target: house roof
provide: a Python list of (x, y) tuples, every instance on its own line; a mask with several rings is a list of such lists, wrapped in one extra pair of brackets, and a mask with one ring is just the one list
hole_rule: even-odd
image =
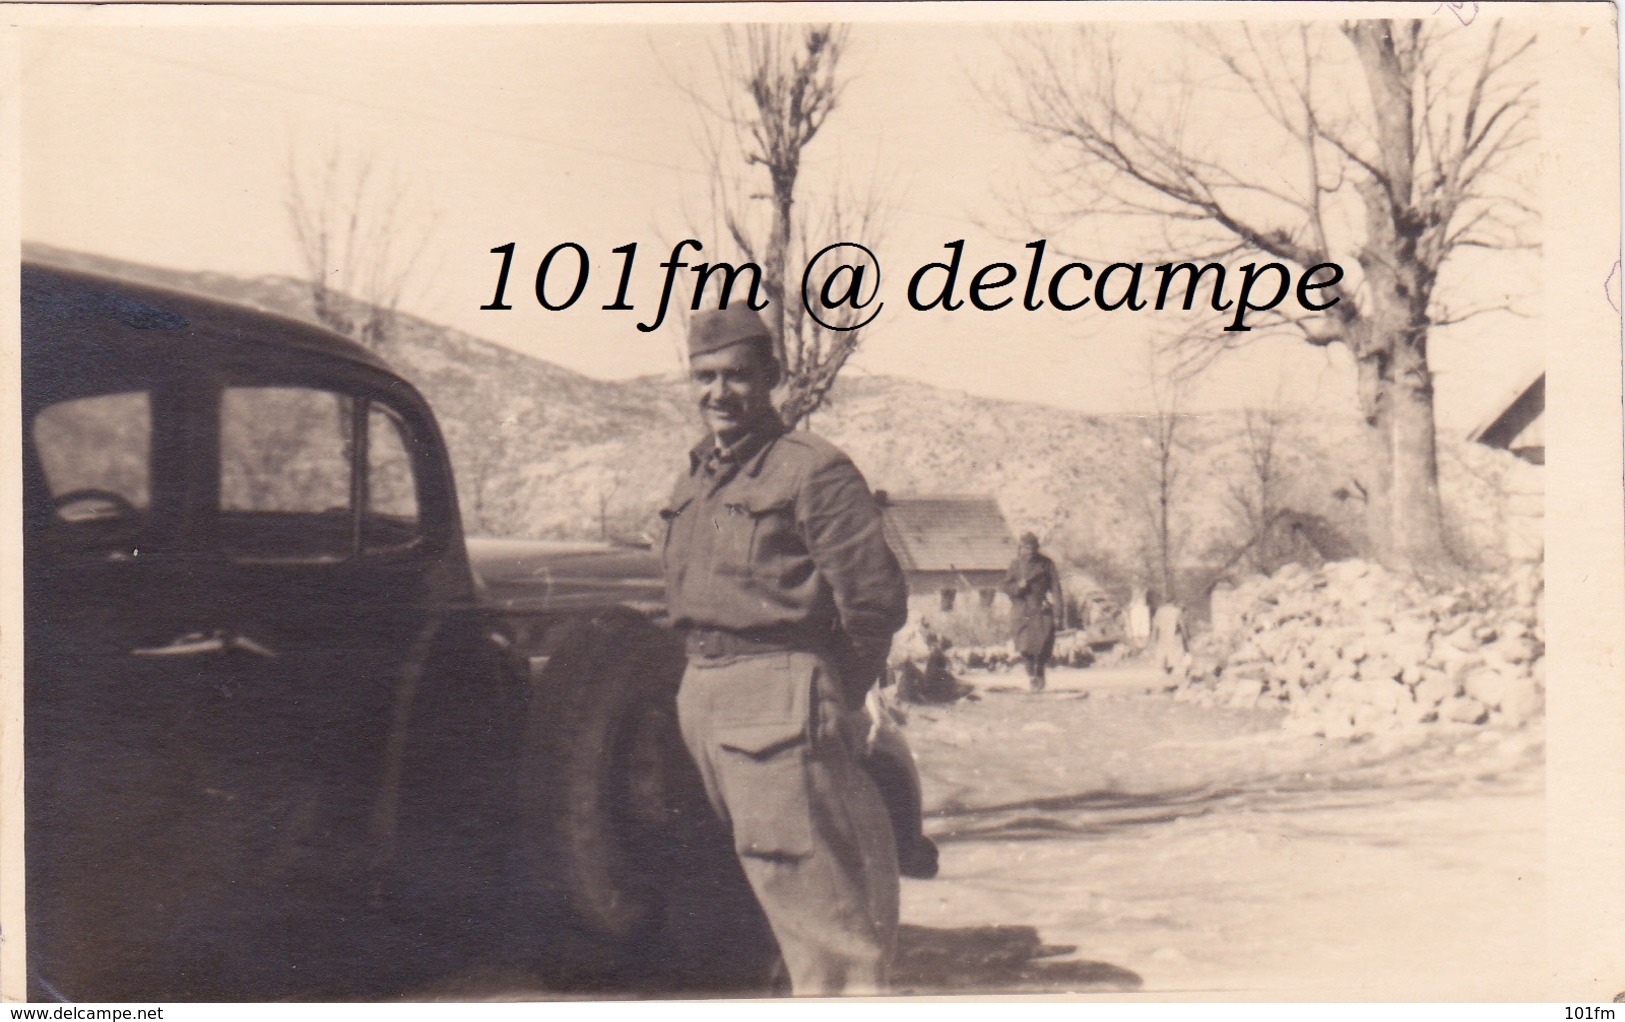
[(1541, 370), (1498, 405), (1495, 414), (1468, 435), (1469, 441), (1505, 449), (1543, 445), (1543, 430), (1541, 424), (1544, 408), (1545, 371)]
[(896, 497), (877, 493), (882, 502), (886, 539), (906, 571), (1004, 571), (1014, 555), (1014, 541), (995, 498), (984, 495)]

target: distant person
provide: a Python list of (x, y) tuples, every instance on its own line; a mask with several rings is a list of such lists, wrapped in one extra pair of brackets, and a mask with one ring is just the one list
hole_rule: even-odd
[(1150, 638), (1152, 621), (1145, 589), (1138, 585), (1133, 587), (1128, 614), (1128, 637), (1131, 648), (1137, 653), (1145, 650)]
[(1029, 531), (1020, 538), (1017, 556), (1010, 567), (1002, 587), (1012, 602), (1013, 645), (1022, 658), (1032, 692), (1043, 692), (1046, 683), (1045, 670), (1053, 649), (1056, 632), (1063, 622), (1064, 601), (1057, 571), (1053, 561), (1039, 551), (1038, 538)]
[(1152, 623), (1152, 638), (1154, 659), (1158, 667), (1170, 674), (1183, 669), (1187, 654), (1187, 637), (1182, 608), (1177, 604), (1170, 602), (1158, 607)]
[(914, 682), (910, 701), (927, 704), (942, 704), (954, 702), (967, 696), (974, 691), (974, 686), (960, 681), (951, 673), (947, 651), (953, 647), (950, 639), (930, 629), (929, 625), (923, 622), (921, 629), (928, 651), (924, 668)]

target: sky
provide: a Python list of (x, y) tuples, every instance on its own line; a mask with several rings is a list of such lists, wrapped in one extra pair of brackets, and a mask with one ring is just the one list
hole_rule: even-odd
[[(683, 324), (674, 316), (648, 334), (665, 272), (658, 267), (677, 240), (693, 235), (706, 249), (688, 261), (727, 257), (708, 210), (711, 178), (700, 142), (707, 121), (694, 96), (717, 98), (718, 24), (670, 21), (670, 10), (559, 12), (529, 8), (518, 16), (545, 24), (514, 24), (473, 11), (452, 24), (325, 9), (291, 19), (221, 11), (189, 24), (82, 21), (26, 31), (22, 51), (22, 234), (24, 239), (178, 268), (246, 275), (303, 273), (287, 210), (290, 167), (310, 177), (326, 153), (369, 163), (400, 200), (397, 237), (424, 242), (403, 309), (601, 379), (678, 371)], [(946, 242), (965, 239), (963, 279), (986, 262), (1027, 263), (1026, 243), (1044, 237), (1057, 252), (1078, 241), (1075, 228), (1023, 222), (1020, 212), (1054, 192), (1058, 182), (1033, 141), (1013, 129), (996, 98), (1023, 37), (1008, 22), (948, 21), (913, 6), (893, 13), (873, 7), (851, 31), (841, 103), (809, 150), (803, 185), (808, 204), (836, 193), (842, 184), (875, 182), (884, 198), (886, 228), (860, 239), (879, 255), (885, 304), (847, 372), (895, 375), (982, 395), (1103, 413), (1148, 410), (1148, 346), (1183, 324), (1177, 312), (1114, 315), (1007, 309), (915, 312), (902, 299), (910, 271), (947, 255)], [(1476, 425), (1541, 363), (1539, 320), (1492, 314), (1434, 334), (1440, 426), (1460, 430)], [(1342, 348), (1313, 349), (1296, 340), (1261, 338), (1206, 371), (1186, 400), (1191, 411), (1285, 403), (1353, 410), (1352, 370)], [(530, 290), (541, 257), (564, 241), (581, 245), (592, 265), (582, 298), (567, 312), (541, 309)], [(1145, 258), (1144, 228), (1086, 226), (1083, 230), (1109, 259)], [(609, 311), (625, 244), (637, 243), (627, 311)], [(502, 257), (492, 249), (515, 244), (505, 311), (480, 309), (492, 301)], [(553, 301), (569, 293), (574, 255), (558, 256)], [(1251, 130), (1245, 119), (1222, 123), (1225, 139), (1246, 146)], [(1138, 56), (1157, 71), (1156, 42), (1147, 37)], [(1219, 105), (1209, 115), (1216, 130), (1227, 115)]]

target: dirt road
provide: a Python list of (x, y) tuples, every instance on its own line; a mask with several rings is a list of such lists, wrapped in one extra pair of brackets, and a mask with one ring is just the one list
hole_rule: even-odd
[(1049, 692), (1029, 696), (1017, 674), (973, 675), (978, 698), (946, 707), (913, 707), (905, 730), (922, 767), (928, 829), (942, 848), (942, 874), (932, 881), (905, 881), (900, 988), (911, 993), (1078, 991), (1195, 999), (1472, 1000), (1533, 999), (1545, 997), (1543, 737), (1538, 725), (1513, 733), (1460, 726), (1352, 744), (1284, 735), (1274, 712), (1209, 710), (1146, 691), (1160, 676), (1142, 669), (1054, 671)]

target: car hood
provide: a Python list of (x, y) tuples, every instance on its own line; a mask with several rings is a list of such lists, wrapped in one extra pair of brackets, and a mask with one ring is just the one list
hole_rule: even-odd
[(570, 542), (471, 537), (465, 542), (481, 602), (497, 609), (513, 611), (589, 610), (623, 605), (649, 613), (664, 611), (664, 588), (659, 555), (652, 550), (604, 542)]

